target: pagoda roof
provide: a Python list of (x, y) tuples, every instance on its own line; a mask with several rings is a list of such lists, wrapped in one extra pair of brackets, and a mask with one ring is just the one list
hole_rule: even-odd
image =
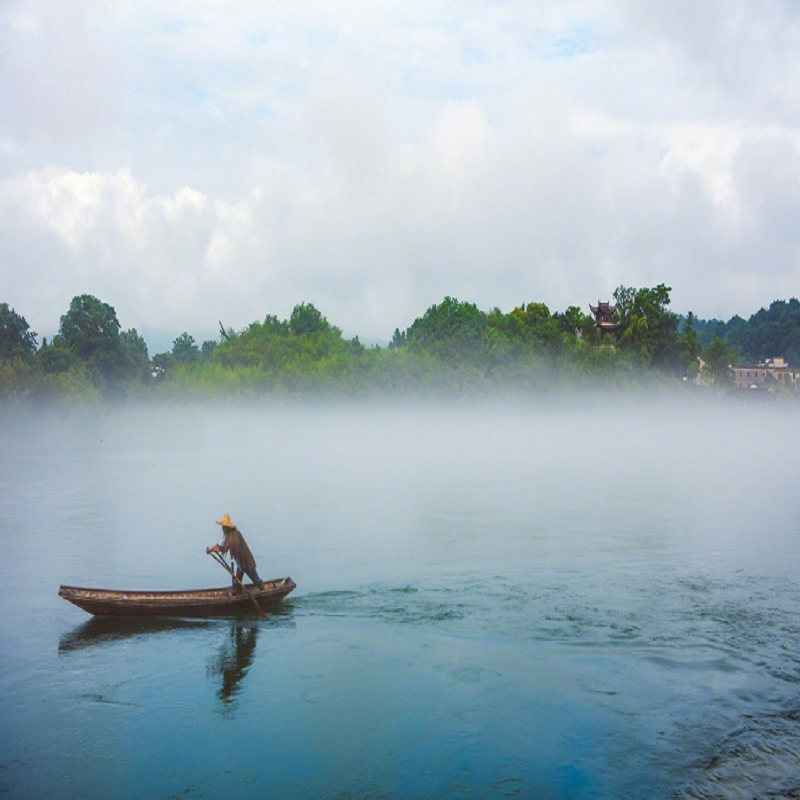
[(590, 304), (590, 308), (593, 313), (603, 312), (609, 314), (613, 314), (617, 310), (618, 306), (617, 304), (611, 306), (609, 302), (598, 301), (598, 305), (595, 307)]

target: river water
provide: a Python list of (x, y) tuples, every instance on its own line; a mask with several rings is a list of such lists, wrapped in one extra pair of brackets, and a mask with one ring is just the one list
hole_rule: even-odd
[[(545, 405), (343, 405), (132, 408), (83, 412), (4, 412), (0, 426), (0, 600), (0, 793), (15, 797), (322, 797), (740, 798), (800, 796), (800, 416), (795, 409), (738, 408), (719, 403), (621, 398)], [(225, 585), (223, 571), (204, 552), (221, 534), (215, 521), (228, 512), (252, 546), (262, 578), (292, 576), (298, 588), (265, 623), (253, 618), (125, 624), (94, 619), (56, 596), (60, 584), (155, 590)]]

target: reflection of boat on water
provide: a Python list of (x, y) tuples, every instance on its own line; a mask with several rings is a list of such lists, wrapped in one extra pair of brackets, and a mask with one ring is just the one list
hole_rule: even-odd
[(214, 676), (221, 675), (222, 683), (217, 695), (224, 705), (228, 705), (233, 701), (240, 688), (240, 683), (253, 663), (257, 638), (259, 630), (257, 625), (251, 625), (231, 624), (229, 640), (223, 643), (216, 657), (210, 660), (207, 669), (208, 674)]
[[(127, 617), (99, 616), (93, 617), (62, 636), (59, 642), (59, 653), (64, 654), (95, 646), (130, 640), (140, 636), (150, 636), (165, 633), (218, 630), (222, 620), (185, 619), (162, 617)], [(294, 626), (292, 609), (288, 606), (280, 606), (270, 610), (269, 619), (272, 624)], [(232, 625), (238, 624), (235, 620)]]
[[(135, 639), (136, 637), (188, 631), (209, 631), (216, 638), (214, 631), (223, 632), (223, 621), (189, 620), (152, 618), (132, 618), (95, 617), (61, 637), (59, 644), (59, 654), (63, 655), (95, 646)], [(253, 663), (259, 626), (238, 620), (231, 620), (224, 640), (217, 653), (208, 660), (207, 675), (221, 677), (222, 683), (216, 694), (225, 706), (229, 705), (235, 698), (240, 688), (240, 683)], [(291, 617), (291, 612), (284, 612), (274, 617)]]
[(67, 653), (90, 647), (158, 633), (209, 628), (213, 623), (200, 620), (188, 620), (161, 618), (134, 618), (94, 617), (61, 637), (59, 644), (59, 653)]
[(233, 596), (226, 588), (180, 591), (134, 591), (94, 589), (61, 585), (58, 594), (62, 597), (91, 614), (97, 615), (151, 617), (156, 616), (179, 617), (202, 617), (235, 615), (252, 611), (252, 598), (258, 601), (259, 605), (267, 607), (279, 602), (295, 588), (296, 584), (289, 577), (264, 582), (263, 589), (250, 584), (245, 587), (247, 591)]
[[(61, 637), (59, 644), (59, 655), (75, 652), (98, 645), (104, 645), (134, 639), (138, 637), (189, 631), (208, 631), (216, 639), (215, 631), (224, 632), (221, 621), (189, 620), (153, 618), (132, 618), (95, 617)], [(207, 672), (209, 676), (221, 677), (221, 685), (216, 694), (225, 706), (231, 704), (240, 690), (240, 684), (254, 660), (259, 625), (232, 619), (225, 627), (229, 626), (229, 631), (224, 633), (225, 639), (215, 655), (209, 658)], [(273, 615), (280, 617), (291, 616), (290, 612)]]

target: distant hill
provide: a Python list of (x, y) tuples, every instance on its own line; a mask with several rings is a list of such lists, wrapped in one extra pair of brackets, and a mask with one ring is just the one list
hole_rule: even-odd
[(700, 343), (705, 347), (717, 336), (739, 350), (742, 361), (757, 361), (772, 357), (784, 357), (792, 367), (800, 367), (800, 301), (795, 297), (788, 301), (778, 300), (772, 302), (768, 308), (762, 308), (746, 320), (737, 315), (726, 322), (715, 319), (707, 320), (695, 319), (694, 326)]

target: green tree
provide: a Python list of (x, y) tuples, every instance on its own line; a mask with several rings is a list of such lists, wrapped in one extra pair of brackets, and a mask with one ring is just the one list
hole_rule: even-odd
[(35, 351), (37, 346), (36, 340), (37, 334), (31, 330), (27, 321), (6, 303), (0, 303), (0, 359), (7, 361), (19, 357), (25, 359), (29, 358)]
[(695, 318), (693, 312), (689, 311), (688, 315), (684, 321), (683, 326), (683, 330), (677, 340), (678, 362), (683, 372), (692, 376), (696, 375), (699, 368), (698, 359), (703, 349), (698, 339), (697, 331), (695, 329)]
[(194, 339), (191, 335), (184, 331), (181, 335), (176, 338), (173, 343), (172, 354), (176, 362), (186, 364), (194, 363), (200, 360), (200, 351)]
[(391, 341), (389, 344), (389, 349), (398, 349), (404, 347), (406, 344), (406, 333), (399, 330), (400, 329), (396, 327)]
[(36, 353), (35, 362), (44, 374), (61, 374), (79, 368), (83, 371), (83, 366), (80, 358), (68, 348), (61, 343), (59, 337), (55, 337), (54, 343), (48, 345), (44, 339), (41, 347)]
[(430, 307), (423, 316), (416, 319), (406, 332), (406, 341), (439, 356), (449, 358), (475, 355), (481, 348), (488, 315), (478, 309), (476, 305), (449, 297), (445, 297), (442, 303)]
[(120, 333), (120, 377), (128, 381), (139, 382), (147, 381), (150, 373), (150, 363), (147, 346), (142, 336), (138, 335), (137, 329), (133, 328)]
[(643, 361), (665, 369), (672, 369), (676, 366), (678, 327), (678, 315), (668, 309), (672, 288), (660, 283), (657, 287), (635, 289), (631, 287), (620, 286), (613, 292), (617, 307), (617, 317), (620, 323), (620, 343), (623, 347), (629, 345), (635, 350)]
[(88, 361), (99, 354), (116, 353), (119, 344), (120, 326), (114, 308), (91, 295), (85, 294), (74, 297), (66, 314), (61, 317), (59, 334), (64, 344), (84, 361)]
[(633, 313), (628, 318), (619, 340), (621, 346), (630, 346), (636, 353), (643, 362), (649, 364), (652, 360), (652, 353), (650, 347), (649, 325), (645, 316), (641, 314)]
[(554, 312), (553, 318), (557, 325), (559, 332), (570, 335), (577, 336), (588, 336), (594, 327), (594, 322), (593, 318), (586, 314), (577, 306), (569, 306), (564, 313)]
[(54, 344), (68, 348), (85, 363), (95, 385), (101, 388), (113, 387), (124, 374), (126, 365), (125, 355), (122, 349), (120, 325), (113, 307), (91, 295), (85, 294), (74, 297), (66, 314), (62, 316), (58, 337)]
[(745, 358), (755, 361), (778, 356), (786, 358), (792, 366), (800, 365), (800, 301), (793, 297), (789, 302), (776, 300), (767, 308), (763, 308), (754, 314), (745, 322), (740, 319), (731, 321), (726, 328), (725, 340), (739, 349)]
[(167, 374), (174, 368), (177, 363), (171, 351), (154, 355), (151, 362), (151, 368), (153, 373), (153, 377), (157, 379), (163, 378)]
[(705, 366), (704, 370), (713, 385), (719, 388), (726, 388), (732, 383), (733, 374), (729, 367), (738, 359), (738, 352), (721, 338), (716, 337), (706, 349), (703, 355)]
[(800, 367), (800, 301), (796, 298), (792, 298), (788, 301), (778, 300), (772, 302), (768, 308), (762, 308), (746, 320), (736, 314), (727, 323), (719, 320), (694, 320), (700, 343), (707, 346), (717, 336), (739, 350), (742, 359), (755, 362), (774, 357), (785, 357), (791, 367)]
[(207, 340), (202, 343), (201, 349), (201, 355), (204, 361), (209, 361), (213, 356), (213, 354), (217, 346), (216, 342), (212, 340)]
[(329, 331), (331, 327), (327, 320), (317, 308), (313, 304), (305, 302), (295, 306), (289, 320), (289, 328), (291, 333), (295, 335), (304, 335), (309, 336), (318, 333)]
[(523, 307), (517, 307), (511, 313), (521, 324), (521, 331), (524, 337), (539, 344), (548, 344), (553, 342), (557, 339), (559, 332), (558, 321), (552, 317), (546, 304), (542, 303), (529, 303)]

